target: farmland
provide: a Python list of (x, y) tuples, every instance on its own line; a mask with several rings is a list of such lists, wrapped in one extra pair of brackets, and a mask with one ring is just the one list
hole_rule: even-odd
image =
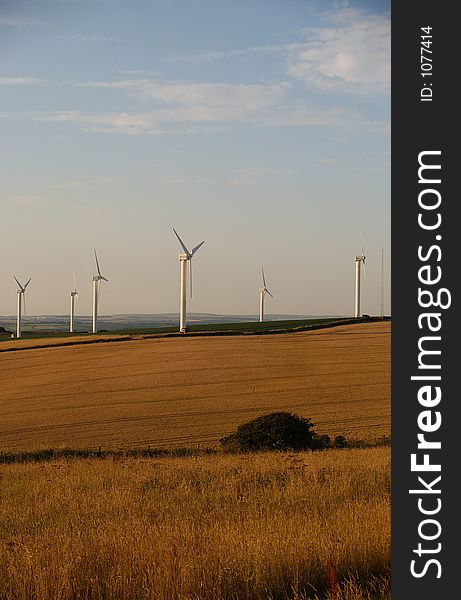
[[(223, 454), (217, 441), (246, 420), (281, 409), (314, 419), (316, 432), (372, 442), (390, 433), (390, 322), (369, 322), (294, 333), (259, 335), (160, 337), (109, 334), (88, 344), (89, 337), (73, 338), (74, 345), (64, 345), (70, 338), (46, 338), (3, 342), (0, 363), (1, 448), (0, 511), (0, 598), (7, 600), (234, 600), (389, 600), (390, 506), (389, 447), (377, 447), (295, 453)], [(20, 461), (21, 452), (68, 448), (84, 452), (101, 447), (94, 457)], [(155, 456), (141, 453), (148, 447), (168, 451), (191, 449), (185, 456)], [(141, 450), (136, 459), (127, 451)]]
[[(16, 451), (58, 447), (118, 449), (215, 445), (218, 439), (234, 430), (241, 423), (274, 410), (287, 410), (313, 419), (317, 432), (373, 441), (390, 433), (390, 323), (385, 321), (342, 326), (306, 332), (257, 336), (115, 339), (111, 342), (59, 347), (59, 340), (52, 340), (56, 346), (28, 349), (29, 339), (13, 343), (23, 345), (24, 350), (0, 353), (1, 451)], [(14, 342), (3, 342), (4, 347)]]

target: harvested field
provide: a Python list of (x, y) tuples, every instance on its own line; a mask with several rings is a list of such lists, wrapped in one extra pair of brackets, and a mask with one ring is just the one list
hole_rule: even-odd
[(127, 340), (83, 345), (28, 349), (0, 353), (0, 409), (3, 417), (0, 427), (1, 451), (13, 451), (57, 447), (120, 449), (151, 446), (162, 447), (212, 444), (247, 420), (277, 410), (287, 410), (313, 419), (318, 432), (358, 439), (374, 439), (390, 433), (390, 322), (372, 322), (313, 331), (278, 335)]

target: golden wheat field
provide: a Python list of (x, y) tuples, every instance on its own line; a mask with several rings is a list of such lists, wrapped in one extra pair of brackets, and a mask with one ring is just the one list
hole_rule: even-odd
[[(390, 433), (390, 322), (374, 322), (299, 333), (260, 336), (159, 338), (143, 339), (86, 345), (59, 346), (29, 349), (30, 341), (21, 341), (24, 350), (0, 353), (0, 408), (2, 415), (0, 427), (0, 450), (11, 451), (64, 446), (83, 448), (121, 449), (151, 446), (164, 447), (212, 444), (244, 422), (275, 410), (286, 410), (313, 419), (317, 432), (357, 439), (374, 439)], [(2, 349), (11, 347), (12, 342), (3, 342)]]
[(345, 600), (381, 600), (389, 598), (389, 448), (373, 448), (316, 452), (202, 456), (184, 458), (72, 460), (2, 465), (0, 516), (0, 598), (6, 600), (304, 600), (314, 598)]

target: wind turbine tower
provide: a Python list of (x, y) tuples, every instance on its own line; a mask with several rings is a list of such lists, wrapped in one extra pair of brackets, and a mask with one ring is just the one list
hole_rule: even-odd
[(76, 287), (76, 282), (75, 273), (74, 276), (74, 288), (70, 293), (71, 302), (70, 307), (70, 333), (74, 333), (75, 329), (74, 327), (75, 313), (75, 302), (76, 298), (78, 301), (78, 295)]
[(97, 333), (98, 304), (100, 292), (100, 285), (101, 280), (108, 282), (108, 279), (102, 276), (98, 260), (97, 254), (95, 248), (94, 250), (95, 258), (98, 274), (93, 276), (93, 325), (92, 329), (93, 333)]
[(363, 243), (362, 239), (362, 248), (361, 255), (355, 256), (356, 268), (356, 274), (355, 297), (355, 318), (359, 318), (361, 315), (361, 277), (362, 265), (365, 273), (365, 265), (366, 257), (364, 254)]
[(267, 289), (264, 271), (263, 267), (262, 269), (262, 275), (263, 285), (264, 286), (259, 289), (259, 296), (260, 300), (259, 305), (259, 321), (262, 323), (264, 320), (264, 305), (265, 295), (266, 293), (273, 298), (271, 292)]
[(18, 280), (15, 275), (14, 278), (17, 283), (19, 287), (17, 290), (18, 297), (17, 306), (17, 324), (16, 337), (19, 338), (21, 337), (22, 323), (22, 305), (24, 299), (24, 312), (26, 313), (25, 293), (26, 289), (29, 284), (31, 280), (30, 278), (24, 286)]
[(187, 325), (186, 299), (187, 297), (187, 263), (189, 263), (190, 279), (190, 296), (192, 299), (192, 258), (198, 250), (204, 243), (203, 241), (189, 251), (174, 228), (172, 228), (183, 250), (183, 252), (179, 254), (180, 268), (180, 333), (185, 333)]

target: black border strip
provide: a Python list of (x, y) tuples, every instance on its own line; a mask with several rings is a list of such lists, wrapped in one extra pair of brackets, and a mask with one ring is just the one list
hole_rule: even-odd
[[(458, 368), (458, 333), (460, 329), (456, 319), (459, 280), (456, 208), (460, 198), (455, 186), (458, 150), (455, 140), (457, 124), (454, 105), (458, 101), (455, 86), (459, 78), (457, 64), (459, 29), (455, 15), (456, 3), (426, 1), (406, 2), (401, 0), (392, 2), (392, 319), (393, 323), (392, 352), (392, 600), (446, 600), (460, 596), (458, 580), (459, 526), (457, 489), (460, 451), (457, 442), (460, 398), (455, 379)], [(440, 212), (442, 220), (437, 230), (425, 230), (418, 225), (418, 196), (424, 188), (438, 190), (442, 199), (439, 209), (424, 212), (428, 220)], [(427, 439), (441, 442), (441, 449), (418, 450), (418, 415), (425, 410), (431, 410), (431, 422), (435, 422), (438, 411), (443, 422), (435, 432), (425, 434)], [(451, 308), (422, 308), (418, 299), (418, 287), (434, 291), (445, 287), (451, 294)], [(421, 28), (431, 26), (432, 75), (421, 75)], [(440, 178), (440, 183), (418, 182), (418, 155), (425, 151), (440, 151), (440, 155), (428, 155), (422, 160), (442, 166), (439, 172), (432, 171), (433, 180)], [(418, 401), (418, 390), (424, 385), (441, 386), (442, 400), (429, 409)], [(441, 267), (441, 280), (438, 284), (422, 285), (418, 274), (420, 267), (430, 265), (431, 273), (436, 273), (437, 266)], [(422, 463), (426, 451), (430, 462), (441, 465), (441, 471), (411, 471), (411, 455), (417, 453), (416, 462)], [(418, 325), (418, 316), (425, 312), (438, 312), (442, 324), (438, 332), (429, 332), (426, 318)], [(427, 335), (440, 336), (440, 340), (426, 340), (423, 347), (441, 351), (440, 355), (419, 356), (418, 342)], [(410, 380), (414, 375), (441, 375), (441, 381)], [(441, 257), (435, 248), (424, 262), (418, 256), (418, 247), (422, 246), (422, 254), (426, 256), (431, 245), (440, 246)], [(434, 492), (410, 494), (411, 489), (426, 489), (417, 476), (422, 477)], [(440, 369), (422, 369), (418, 357), (425, 363), (440, 364)], [(435, 510), (440, 504), (440, 510), (432, 515), (422, 514), (421, 510)], [(438, 194), (431, 192), (424, 197), (436, 201)], [(432, 100), (421, 101), (422, 88), (427, 99), (432, 92)], [(427, 537), (435, 536), (433, 540), (421, 539), (421, 532)], [(420, 542), (424, 552), (416, 553)], [(430, 518), (441, 525), (431, 522), (421, 523)], [(414, 572), (420, 577), (411, 574), (412, 559)], [(432, 483), (440, 475), (440, 481)]]

